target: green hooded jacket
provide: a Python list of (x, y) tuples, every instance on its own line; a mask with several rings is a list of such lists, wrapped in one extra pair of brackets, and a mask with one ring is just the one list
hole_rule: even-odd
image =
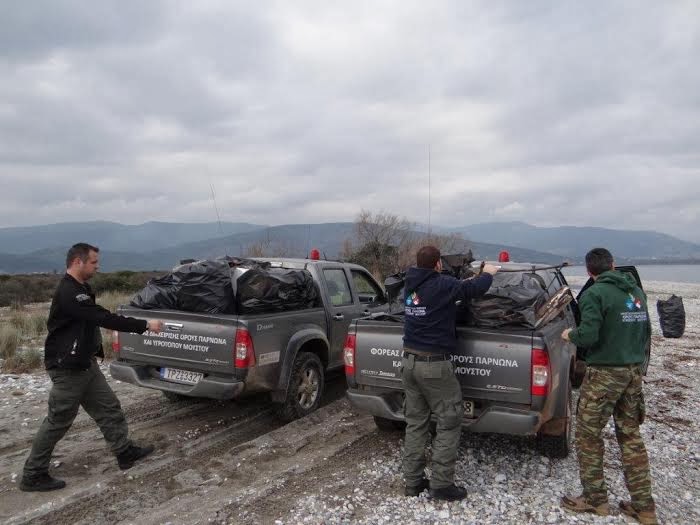
[(632, 276), (621, 272), (612, 270), (600, 274), (593, 285), (583, 294), (579, 304), (581, 315), (581, 321), (578, 327), (570, 332), (569, 338), (576, 346), (589, 348), (586, 358), (587, 365), (616, 366), (641, 363), (645, 360), (646, 345), (650, 337), (650, 326), (646, 295), (637, 285)]

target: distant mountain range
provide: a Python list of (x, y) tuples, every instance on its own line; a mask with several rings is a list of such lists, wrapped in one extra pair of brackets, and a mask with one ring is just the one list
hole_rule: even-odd
[[(265, 248), (269, 252), (304, 258), (311, 248), (317, 248), (327, 259), (337, 258), (345, 241), (354, 239), (354, 222), (271, 226), (243, 223), (174, 223), (152, 222), (134, 226), (98, 221), (86, 223), (67, 223), (38, 226), (0, 229), (0, 273), (61, 272), (65, 269), (64, 257), (68, 246), (80, 241), (98, 245), (101, 251), (101, 267), (103, 271), (128, 270), (167, 270), (184, 258), (202, 258), (224, 255), (243, 256), (254, 246)], [(700, 246), (652, 231), (627, 231), (588, 227), (573, 227), (541, 228), (522, 223), (486, 223), (441, 230), (460, 234), (469, 242), (476, 259), (496, 259), (501, 250), (509, 250), (512, 260), (555, 264), (566, 260), (580, 264), (585, 253), (593, 246), (609, 247), (619, 262), (700, 262)]]

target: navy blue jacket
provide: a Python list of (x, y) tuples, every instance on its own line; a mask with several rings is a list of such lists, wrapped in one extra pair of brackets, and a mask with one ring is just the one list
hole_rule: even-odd
[[(472, 279), (460, 280), (448, 275), (438, 273), (433, 269), (411, 267), (406, 274), (404, 293), (409, 295), (404, 297), (405, 311), (404, 336), (404, 347), (424, 352), (439, 354), (452, 353), (456, 348), (455, 324), (456, 320), (456, 300), (464, 301), (484, 295), (492, 284), (493, 276), (486, 273)], [(426, 277), (423, 283), (419, 284)]]

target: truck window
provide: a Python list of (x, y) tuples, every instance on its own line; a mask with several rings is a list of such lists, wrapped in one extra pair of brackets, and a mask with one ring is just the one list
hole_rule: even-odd
[(353, 304), (352, 297), (348, 280), (344, 270), (342, 269), (324, 269), (323, 271), (327, 286), (332, 306), (340, 306)]
[(383, 291), (381, 289), (366, 273), (359, 270), (351, 270), (351, 272), (354, 284), (359, 296), (359, 303), (368, 304), (372, 303), (379, 304), (386, 302)]

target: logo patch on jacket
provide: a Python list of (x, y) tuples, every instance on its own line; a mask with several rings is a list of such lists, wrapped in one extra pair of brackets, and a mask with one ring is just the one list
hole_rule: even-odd
[(79, 302), (89, 301), (91, 299), (89, 295), (85, 294), (80, 294), (76, 295), (75, 299)]
[(631, 294), (629, 294), (629, 297), (626, 303), (627, 308), (629, 311), (640, 310), (641, 310), (642, 306), (642, 303), (640, 299), (635, 297)]
[(408, 306), (414, 305), (416, 306), (420, 304), (420, 299), (416, 292), (413, 292), (411, 295), (406, 298), (405, 303)]

